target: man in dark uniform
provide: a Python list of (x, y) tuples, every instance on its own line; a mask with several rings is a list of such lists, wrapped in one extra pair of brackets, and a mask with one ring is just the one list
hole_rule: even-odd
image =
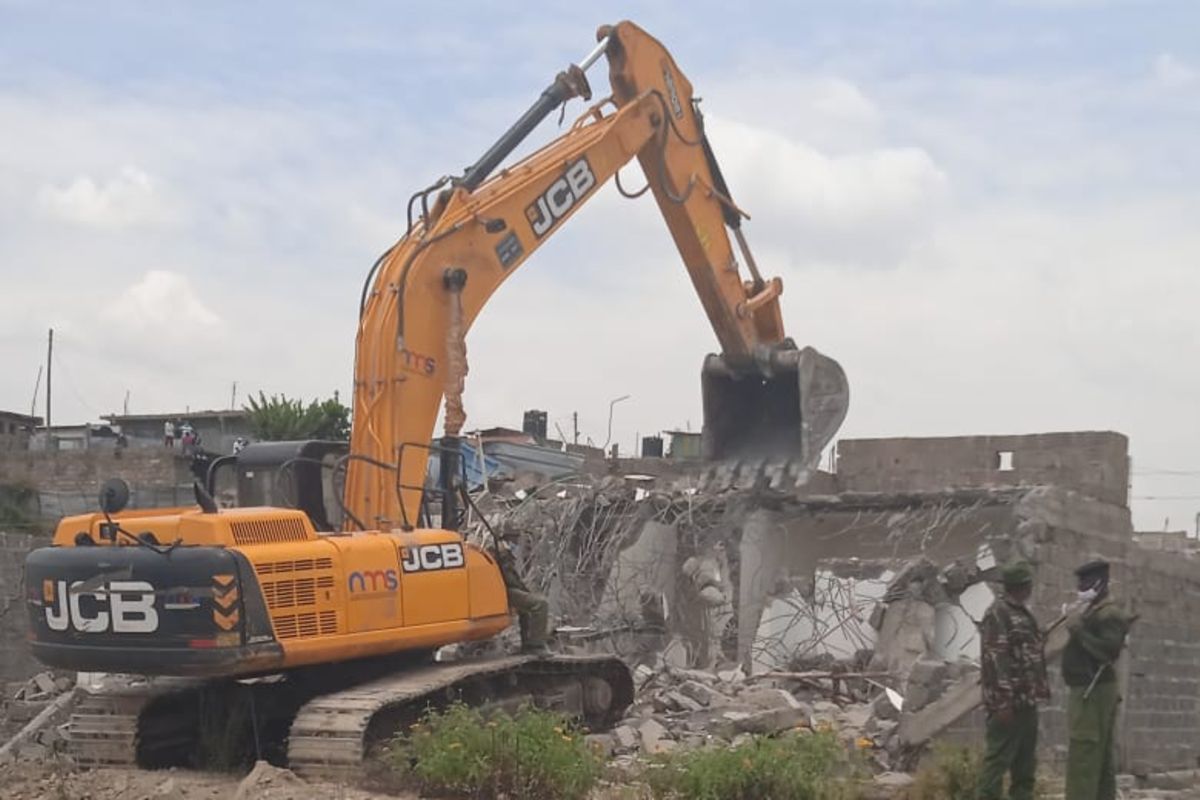
[(1038, 724), (1038, 703), (1049, 699), (1042, 635), (1036, 620), (1026, 606), (1032, 591), (1033, 571), (1029, 563), (1019, 562), (1004, 567), (1001, 574), (1005, 594), (995, 600), (981, 621), (981, 682), (986, 713), (986, 753), (980, 776), (977, 796), (982, 800), (997, 800), (1003, 797), (1003, 780), (1006, 773), (1012, 775), (1009, 796), (1014, 800), (1031, 800), (1035, 785)]
[(546, 641), (548, 636), (548, 603), (542, 595), (530, 591), (522, 578), (515, 556), (506, 541), (497, 537), (495, 551), (497, 561), (506, 589), (509, 607), (518, 613), (522, 653), (543, 654), (548, 652)]
[(1113, 747), (1117, 708), (1120, 701), (1117, 683), (1116, 662), (1120, 655), (1132, 620), (1119, 610), (1109, 595), (1109, 563), (1099, 558), (1077, 568), (1079, 599), (1065, 619), (1070, 638), (1062, 654), (1062, 676), (1069, 690), (1068, 709), (1069, 744), (1066, 775), (1066, 800), (1112, 800), (1116, 795), (1115, 766)]

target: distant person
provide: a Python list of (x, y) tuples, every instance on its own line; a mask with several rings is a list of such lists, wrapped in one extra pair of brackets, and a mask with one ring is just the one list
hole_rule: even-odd
[(164, 446), (168, 448), (174, 448), (176, 429), (172, 421), (168, 419), (164, 423)]
[(243, 436), (239, 436), (234, 440), (232, 452), (235, 455), (239, 454), (249, 443), (247, 439)]
[(1038, 727), (1038, 704), (1049, 699), (1043, 639), (1038, 623), (1026, 605), (1032, 593), (1033, 569), (1028, 563), (1018, 562), (1004, 567), (1001, 573), (1004, 594), (993, 602), (981, 621), (981, 683), (986, 713), (986, 752), (980, 775), (977, 796), (981, 800), (998, 800), (1003, 797), (1004, 776), (1007, 772), (1011, 777), (1009, 796), (1012, 800), (1032, 800), (1035, 786)]
[(185, 424), (185, 426), (182, 430), (182, 436), (181, 441), (183, 453), (186, 456), (191, 455), (194, 447), (195, 439), (195, 435), (193, 430)]

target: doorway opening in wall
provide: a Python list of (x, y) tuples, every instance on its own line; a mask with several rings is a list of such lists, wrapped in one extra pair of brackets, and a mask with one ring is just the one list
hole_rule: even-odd
[(998, 451), (996, 455), (997, 457), (997, 469), (1000, 471), (1013, 471), (1014, 468), (1013, 463), (1013, 451)]

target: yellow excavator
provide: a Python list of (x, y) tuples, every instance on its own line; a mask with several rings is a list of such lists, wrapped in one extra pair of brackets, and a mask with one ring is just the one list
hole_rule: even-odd
[[(234, 726), (233, 711), (249, 702), (254, 741), (302, 773), (354, 771), (370, 749), (427, 708), (455, 699), (487, 707), (529, 702), (570, 711), (595, 727), (614, 722), (633, 699), (628, 669), (614, 657), (526, 654), (442, 663), (432, 655), (445, 645), (493, 638), (512, 624), (496, 554), (459, 533), (466, 503), (460, 441), (467, 329), (497, 287), (636, 155), (721, 347), (702, 366), (705, 452), (711, 459), (782, 459), (810, 468), (843, 420), (849, 395), (838, 363), (785, 337), (779, 304), (782, 281), (761, 276), (742, 231), (743, 219), (715, 159), (691, 85), (662, 44), (628, 21), (598, 29), (598, 44), (582, 62), (559, 73), (530, 109), (463, 175), (443, 178), (411, 197), (405, 235), (376, 261), (363, 286), (356, 348), (352, 440), (257, 443), (213, 462), (191, 508), (125, 510), (129, 491), (118, 481), (105, 484), (98, 512), (62, 519), (51, 546), (31, 552), (25, 566), (33, 654), (49, 666), (80, 671), (154, 676), (87, 694), (70, 720), (70, 746), (81, 763), (158, 766), (194, 762), (205, 725)], [(515, 164), (500, 166), (539, 123), (575, 97), (592, 100), (586, 70), (606, 55), (612, 94), (591, 105), (561, 136)], [(219, 481), (236, 481), (237, 507), (219, 509), (211, 497)], [(430, 443), (443, 399), (446, 435)], [(430, 452), (439, 455), (436, 481), (427, 481)]]

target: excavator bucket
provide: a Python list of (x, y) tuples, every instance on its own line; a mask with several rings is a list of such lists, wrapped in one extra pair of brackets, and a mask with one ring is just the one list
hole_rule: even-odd
[(847, 413), (849, 392), (846, 376), (839, 363), (809, 347), (799, 350), (785, 350), (774, 353), (766, 368), (735, 368), (719, 355), (708, 355), (702, 371), (702, 392), (704, 419), (703, 440), (705, 458), (712, 460), (764, 458), (794, 461), (807, 469), (815, 468), (823, 450), (840, 427)]

